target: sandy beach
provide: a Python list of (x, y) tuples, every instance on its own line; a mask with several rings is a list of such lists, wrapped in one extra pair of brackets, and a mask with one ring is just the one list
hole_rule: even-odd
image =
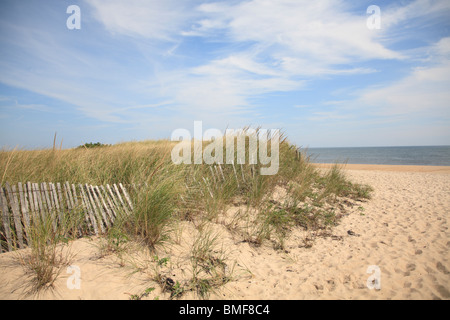
[[(226, 253), (227, 268), (233, 268), (233, 279), (211, 295), (210, 299), (415, 299), (450, 299), (450, 233), (449, 229), (450, 187), (450, 167), (354, 165), (347, 165), (345, 169), (351, 181), (368, 184), (374, 188), (372, 199), (364, 202), (354, 201), (338, 225), (333, 228), (329, 234), (317, 236), (299, 230), (293, 231), (286, 243), (285, 250), (276, 250), (269, 244), (255, 247), (241, 241), (232, 234), (219, 222), (210, 226), (220, 237), (221, 245), (218, 249)], [(27, 294), (28, 278), (17, 261), (17, 252), (0, 254), (0, 299), (128, 299), (150, 287), (156, 289), (142, 299), (168, 299), (169, 295), (161, 290), (152, 280), (156, 268), (147, 266), (145, 261), (151, 257), (126, 256), (122, 261), (115, 255), (99, 255), (99, 240), (86, 238), (71, 242), (70, 249), (75, 256), (70, 264), (80, 269), (80, 288), (68, 288), (73, 273), (64, 268), (53, 287), (36, 294)], [(157, 254), (159, 258), (168, 257), (168, 262), (157, 271), (176, 279), (182, 277), (188, 265), (187, 253), (192, 243), (195, 232), (192, 223), (186, 222), (182, 227), (177, 243), (160, 249)], [(199, 299), (193, 292), (188, 292), (180, 299)], [(313, 243), (311, 247), (305, 246), (304, 239), (309, 237)], [(370, 282), (376, 278), (380, 282)]]

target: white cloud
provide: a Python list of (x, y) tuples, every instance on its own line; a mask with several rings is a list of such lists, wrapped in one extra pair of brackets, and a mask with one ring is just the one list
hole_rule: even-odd
[(376, 72), (374, 68), (358, 67), (357, 63), (375, 58), (386, 59), (400, 59), (403, 55), (385, 48), (379, 41), (376, 34), (367, 28), (365, 10), (359, 14), (348, 14), (348, 6), (342, 1), (312, 1), (284, 0), (278, 1), (252, 0), (250, 1), (205, 3), (197, 7), (197, 12), (203, 15), (188, 29), (182, 33), (186, 36), (199, 36), (208, 41), (216, 41), (223, 44), (222, 57), (214, 60), (206, 61), (201, 65), (180, 72), (181, 76), (172, 77), (176, 81), (165, 81), (174, 92), (179, 105), (186, 106), (191, 110), (211, 110), (252, 110), (251, 98), (267, 93), (300, 90), (305, 87), (307, 81), (323, 75), (356, 75)]
[(279, 71), (269, 68), (265, 64), (256, 62), (248, 55), (231, 55), (226, 58), (212, 61), (207, 64), (183, 70), (178, 70), (160, 75), (157, 80), (149, 84), (149, 88), (153, 91), (158, 92), (164, 97), (170, 97), (174, 99), (174, 104), (180, 109), (190, 113), (205, 116), (205, 112), (225, 115), (246, 113), (253, 109), (252, 98), (269, 92), (285, 92), (299, 89), (304, 85), (303, 81), (295, 81)]
[[(217, 41), (236, 43), (252, 43), (245, 49), (239, 49), (246, 54), (251, 53), (255, 59), (267, 59), (264, 72), (272, 74), (282, 72), (292, 75), (304, 75), (311, 76), (323, 74), (364, 73), (375, 71), (367, 68), (334, 68), (338, 64), (347, 64), (374, 58), (389, 59), (400, 59), (402, 55), (385, 47), (379, 40), (379, 34), (386, 31), (374, 32), (366, 27), (366, 12), (348, 14), (349, 5), (345, 2), (333, 0), (314, 1), (304, 0), (283, 0), (275, 1), (261, 0), (200, 3), (203, 1), (182, 1), (176, 0), (156, 1), (134, 0), (125, 2), (117, 0), (108, 1), (86, 0), (96, 11), (96, 17), (112, 32), (161, 40), (168, 40), (176, 37), (194, 35)], [(244, 66), (249, 67), (253, 62), (247, 59)], [(228, 59), (236, 59), (236, 50)]]
[(422, 23), (424, 21), (417, 18), (424, 18), (431, 20), (442, 17), (447, 17), (450, 12), (450, 2), (446, 0), (416, 0), (404, 5), (397, 5), (394, 3), (388, 6), (388, 10), (382, 10), (382, 28), (391, 28), (394, 26), (407, 21), (410, 28), (413, 24)]
[[(304, 89), (311, 81), (324, 76), (339, 80), (340, 75), (357, 75), (379, 72), (376, 68), (367, 67), (367, 61), (384, 59), (410, 61), (407, 54), (389, 48), (388, 44), (396, 40), (398, 34), (394, 28), (401, 23), (417, 23), (415, 19), (425, 15), (442, 16), (448, 13), (448, 1), (414, 1), (404, 5), (397, 3), (382, 9), (382, 30), (369, 30), (366, 25), (367, 14), (364, 9), (356, 13), (350, 1), (261, 0), (209, 2), (190, 0), (141, 0), (119, 1), (84, 0), (92, 10), (82, 9), (84, 17), (94, 16), (109, 33), (122, 37), (108, 36), (101, 27), (88, 34), (86, 26), (93, 28), (97, 25), (87, 18), (82, 28), (83, 36), (76, 39), (76, 33), (69, 33), (76, 45), (70, 47), (68, 30), (55, 28), (51, 21), (44, 29), (19, 26), (13, 37), (6, 28), (2, 36), (12, 42), (14, 50), (0, 62), (0, 81), (70, 103), (87, 116), (107, 122), (128, 123), (161, 122), (165, 119), (181, 121), (188, 115), (239, 121), (249, 114), (259, 120), (256, 99), (275, 92), (292, 92)], [(444, 39), (430, 49), (428, 59), (421, 60), (422, 66), (412, 69), (410, 75), (400, 80), (392, 79), (392, 85), (362, 90), (354, 101), (342, 100), (329, 102), (333, 107), (307, 110), (315, 120), (343, 120), (352, 118), (338, 112), (349, 105), (362, 106), (374, 114), (397, 115), (414, 111), (440, 115), (448, 115), (449, 62), (445, 57), (450, 51), (450, 40)], [(274, 113), (266, 112), (263, 116), (275, 118)], [(303, 101), (296, 92), (295, 101)], [(319, 95), (327, 89), (319, 88)], [(157, 113), (166, 109), (167, 114)], [(149, 64), (141, 66), (143, 60)]]
[(354, 14), (348, 13), (348, 4), (342, 1), (334, 1), (326, 0), (322, 1), (284, 0), (277, 1), (259, 0), (253, 0), (234, 4), (223, 3), (204, 4), (199, 8), (203, 13), (211, 15), (210, 23), (203, 23), (195, 30), (207, 34), (212, 29), (223, 29), (231, 41), (245, 42), (247, 41), (256, 42), (265, 46), (281, 59), (283, 52), (289, 56), (299, 56), (310, 61), (317, 61), (322, 63), (323, 67), (335, 64), (347, 63), (351, 61), (364, 59), (379, 58), (385, 59), (402, 58), (399, 54), (384, 47), (377, 39), (377, 34), (366, 27), (366, 13)]
[[(268, 1), (264, 0), (208, 2), (198, 1), (154, 1), (134, 0), (126, 2), (115, 0), (106, 2), (98, 0), (85, 0), (97, 11), (95, 16), (111, 32), (146, 39), (155, 39), (164, 41), (177, 39), (174, 47), (164, 55), (171, 56), (174, 50), (178, 50), (184, 36), (188, 42), (191, 36), (200, 37), (198, 41), (211, 41), (220, 43), (221, 51), (215, 59), (205, 60), (196, 66), (179, 68), (173, 71), (162, 71), (147, 87), (150, 92), (161, 99), (172, 101), (174, 108), (193, 114), (204, 114), (210, 112), (225, 114), (241, 114), (253, 110), (252, 98), (268, 93), (299, 90), (305, 87), (306, 81), (325, 75), (330, 76), (366, 74), (377, 72), (375, 68), (361, 67), (358, 63), (378, 59), (407, 59), (405, 54), (386, 48), (386, 40), (392, 40), (392, 28), (402, 22), (428, 14), (438, 14), (449, 7), (441, 1), (415, 1), (406, 5), (394, 4), (382, 9), (382, 30), (369, 30), (366, 25), (367, 15), (364, 9), (360, 13), (351, 11), (350, 2), (326, 0), (321, 1), (291, 0)], [(436, 67), (416, 68), (410, 76), (389, 87), (365, 90), (357, 101), (380, 112), (396, 114), (415, 109), (424, 109), (443, 104), (448, 95), (436, 86), (436, 81), (424, 78), (445, 76), (446, 64)], [(336, 113), (322, 112), (313, 115), (314, 119), (342, 119), (346, 118)]]
[(230, 112), (241, 112), (253, 109), (252, 98), (268, 93), (300, 90), (305, 87), (306, 81), (322, 75), (352, 75), (372, 73), (375, 69), (356, 66), (358, 62), (375, 58), (388, 59), (399, 59), (401, 55), (384, 47), (377, 39), (376, 34), (367, 29), (365, 10), (360, 15), (347, 13), (348, 6), (343, 1), (311, 1), (287, 0), (277, 1), (253, 0), (251, 1), (205, 3), (198, 6), (196, 12), (199, 16), (197, 20), (193, 20), (192, 27), (183, 31), (183, 36), (200, 36), (202, 40), (219, 42), (222, 46), (220, 58), (205, 61), (198, 66), (176, 71), (169, 75), (161, 76), (157, 82), (164, 83), (164, 91), (173, 95), (178, 105), (193, 112), (217, 111)]
[(173, 37), (181, 33), (183, 27), (192, 17), (195, 12), (189, 7), (197, 1), (175, 0), (129, 0), (125, 1), (119, 0), (110, 0), (106, 1), (98, 0), (85, 0), (96, 12), (95, 16), (105, 27), (110, 32), (115, 33), (161, 40), (173, 40)]
[(413, 68), (408, 76), (387, 86), (376, 88), (371, 88), (362, 92), (355, 103), (363, 108), (369, 108), (372, 114), (379, 115), (409, 115), (418, 114), (430, 117), (442, 117), (446, 118), (450, 117), (450, 75), (450, 38), (443, 38), (437, 43), (429, 47), (430, 55), (430, 63), (426, 66), (422, 66)]

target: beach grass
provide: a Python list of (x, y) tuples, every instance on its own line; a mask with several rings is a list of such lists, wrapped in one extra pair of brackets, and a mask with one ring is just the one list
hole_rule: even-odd
[(33, 294), (52, 287), (54, 282), (65, 267), (69, 266), (74, 257), (74, 253), (70, 249), (69, 239), (73, 238), (77, 231), (78, 227), (81, 223), (82, 217), (79, 211), (75, 210), (72, 215), (67, 215), (59, 224), (55, 224), (52, 215), (41, 216), (31, 220), (31, 224), (27, 231), (27, 241), (29, 248), (25, 250), (18, 250), (14, 252), (17, 260), (23, 268), (27, 277), (28, 289), (24, 292), (27, 294)]
[[(92, 148), (25, 150), (0, 150), (0, 171), (3, 183), (34, 182), (64, 182), (99, 185), (121, 183), (127, 186), (136, 185), (137, 189), (129, 188), (134, 207), (132, 214), (122, 214), (116, 219), (115, 224), (104, 236), (105, 243), (101, 246), (102, 255), (113, 253), (123, 255), (129, 242), (138, 242), (154, 253), (159, 246), (176, 241), (180, 222), (192, 223), (200, 233), (194, 245), (190, 257), (192, 272), (189, 283), (166, 284), (168, 280), (160, 276), (158, 282), (166, 288), (170, 287), (172, 298), (181, 296), (184, 290), (196, 291), (199, 297), (205, 298), (216, 288), (225, 284), (233, 275), (224, 274), (225, 257), (212, 256), (212, 248), (216, 247), (218, 238), (204, 227), (209, 223), (221, 223), (231, 232), (243, 240), (257, 247), (270, 242), (275, 249), (283, 249), (285, 241), (293, 228), (312, 230), (325, 229), (337, 224), (340, 216), (336, 214), (334, 209), (343, 198), (360, 199), (370, 199), (371, 187), (364, 185), (355, 184), (348, 180), (338, 165), (324, 171), (314, 167), (305, 153), (282, 137), (279, 146), (279, 169), (276, 175), (260, 175), (261, 164), (240, 164), (236, 161), (231, 164), (173, 164), (170, 155), (175, 143), (167, 140), (123, 143)], [(22, 263), (35, 273), (35, 288), (38, 289), (52, 283), (69, 257), (62, 256), (57, 243), (64, 237), (76, 238), (78, 233), (65, 230), (52, 230), (48, 220), (34, 225), (34, 236), (31, 256), (22, 258)], [(70, 230), (76, 230), (82, 219), (71, 221)], [(230, 208), (238, 208), (232, 216), (228, 215)]]

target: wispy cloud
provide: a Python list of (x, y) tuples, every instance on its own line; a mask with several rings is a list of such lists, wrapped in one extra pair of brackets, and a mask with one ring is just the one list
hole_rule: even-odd
[[(120, 128), (125, 131), (170, 130), (193, 120), (207, 120), (217, 126), (265, 121), (295, 129), (299, 116), (318, 124), (333, 123), (346, 133), (349, 124), (399, 119), (411, 119), (413, 113), (424, 118), (448, 118), (449, 102), (450, 43), (446, 19), (450, 14), (450, 3), (446, 0), (422, 0), (382, 3), (381, 30), (368, 30), (366, 8), (352, 1), (336, 0), (311, 1), (303, 0), (250, 0), (242, 1), (180, 0), (80, 1), (82, 16), (82, 30), (70, 31), (65, 27), (66, 11), (63, 3), (4, 0), (0, 17), (0, 82), (4, 85), (35, 93), (40, 97), (36, 102), (21, 98), (9, 105), (23, 111), (48, 111), (44, 97), (61, 102), (59, 112), (76, 112), (82, 120), (90, 119), (101, 128)], [(1, 98), (11, 99), (15, 94), (0, 91)]]
[(221, 43), (220, 58), (207, 61), (197, 66), (175, 71), (176, 76), (168, 75), (176, 81), (164, 79), (162, 83), (171, 83), (165, 86), (166, 91), (175, 96), (177, 103), (193, 111), (204, 112), (208, 110), (237, 111), (252, 110), (255, 106), (252, 102), (252, 98), (269, 93), (298, 91), (303, 89), (310, 80), (326, 75), (331, 76), (367, 74), (377, 72), (376, 68), (355, 66), (356, 63), (373, 59), (399, 59), (404, 58), (400, 53), (387, 49), (379, 40), (376, 34), (366, 27), (365, 13), (355, 14), (348, 13), (348, 4), (341, 1), (324, 1), (319, 3), (308, 1), (267, 1), (254, 0), (242, 2), (221, 2), (205, 3), (198, 6), (196, 12), (200, 17), (194, 21), (190, 30), (186, 29), (181, 35), (194, 38), (190, 41), (209, 41)]
[[(198, 8), (205, 14), (210, 16), (209, 20), (204, 20), (196, 30), (208, 36), (211, 29), (222, 29), (229, 41), (245, 42), (247, 41), (256, 42), (281, 59), (284, 54), (288, 56), (294, 54), (310, 61), (319, 62), (326, 66), (336, 64), (346, 63), (355, 59), (384, 58), (390, 59), (402, 57), (399, 53), (388, 49), (382, 45), (378, 39), (379, 35), (366, 27), (366, 15), (362, 12), (358, 14), (349, 12), (350, 7), (348, 2), (327, 0), (318, 2), (291, 0), (275, 1), (254, 0), (245, 2), (229, 3), (212, 3), (204, 4)], [(220, 21), (207, 23), (204, 21)]]
[[(387, 10), (383, 11), (382, 21), (383, 27), (390, 29), (394, 26), (403, 23), (407, 23), (411, 27), (418, 24), (424, 23), (424, 21), (428, 22), (438, 19), (447, 19), (448, 15), (450, 12), (450, 2), (437, 0), (415, 0), (405, 4), (399, 5), (394, 2), (388, 5)], [(392, 36), (398, 36), (397, 32)], [(409, 36), (413, 36), (410, 33)]]
[(419, 114), (423, 116), (450, 118), (450, 83), (450, 38), (443, 38), (437, 43), (430, 46), (429, 49), (430, 64), (418, 67), (413, 67), (408, 75), (403, 78), (388, 85), (376, 88), (370, 88), (363, 90), (356, 102), (362, 106), (368, 107), (371, 113), (378, 115), (394, 115), (409, 114), (407, 115)]
[(113, 34), (121, 34), (129, 36), (168, 41), (174, 41), (176, 36), (180, 35), (181, 31), (195, 16), (195, 11), (191, 10), (193, 5), (200, 1), (172, 0), (130, 0), (126, 1), (116, 0), (105, 1), (99, 0), (85, 0), (85, 2), (95, 10), (95, 17), (103, 24), (106, 29)]

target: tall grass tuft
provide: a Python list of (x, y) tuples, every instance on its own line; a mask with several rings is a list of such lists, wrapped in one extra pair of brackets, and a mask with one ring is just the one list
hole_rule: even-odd
[(319, 200), (329, 197), (332, 197), (332, 201), (336, 201), (336, 197), (342, 197), (359, 198), (370, 199), (370, 195), (373, 190), (370, 186), (358, 184), (355, 184), (348, 180), (343, 171), (341, 167), (337, 164), (334, 164), (328, 171), (325, 175), (319, 178), (319, 184), (321, 184), (322, 190), (319, 196)]
[(74, 257), (70, 249), (69, 240), (75, 238), (83, 219), (82, 212), (75, 209), (70, 215), (64, 215), (58, 224), (56, 224), (51, 214), (40, 216), (35, 216), (27, 230), (27, 241), (29, 248), (25, 250), (19, 250), (16, 252), (18, 260), (23, 267), (30, 278), (30, 287), (29, 294), (36, 293), (43, 289), (52, 287), (54, 282), (62, 271), (64, 267), (68, 266)]
[(209, 297), (210, 294), (217, 291), (217, 290), (232, 279), (232, 269), (227, 264), (227, 255), (223, 247), (219, 246), (220, 235), (213, 232), (210, 228), (206, 227), (200, 230), (192, 246), (190, 257), (192, 268), (192, 276), (189, 282), (189, 287), (196, 292), (201, 299)]
[(153, 176), (151, 182), (141, 186), (135, 195), (134, 208), (133, 212), (129, 215), (122, 215), (120, 224), (125, 232), (146, 245), (151, 249), (155, 249), (156, 245), (166, 242), (172, 232), (172, 228), (179, 199), (180, 174), (173, 166), (169, 166), (163, 169), (164, 173), (157, 176)]

